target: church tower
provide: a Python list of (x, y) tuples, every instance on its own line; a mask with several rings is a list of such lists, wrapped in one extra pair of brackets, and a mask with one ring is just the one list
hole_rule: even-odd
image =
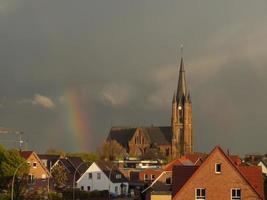
[(178, 83), (176, 94), (174, 93), (173, 99), (172, 102), (172, 116), (171, 120), (172, 132), (172, 157), (179, 157), (186, 154), (191, 153), (193, 152), (193, 148), (192, 127), (192, 104), (190, 95), (187, 89), (183, 57), (182, 56), (180, 63)]

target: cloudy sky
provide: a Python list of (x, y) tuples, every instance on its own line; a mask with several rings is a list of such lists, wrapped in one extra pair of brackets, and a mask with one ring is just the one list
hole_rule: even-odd
[[(179, 44), (184, 44), (184, 55), (187, 79), (193, 102), (193, 119), (195, 151), (210, 151), (217, 143), (235, 153), (266, 153), (267, 125), (267, 0), (226, 0), (222, 1), (212, 0), (94, 0), (45, 0), (0, 0), (0, 68), (1, 72), (0, 85), (0, 126), (23, 131), (29, 148), (41, 152), (49, 148), (63, 149), (67, 151), (94, 151), (106, 137), (111, 126), (122, 125), (126, 126), (169, 125), (172, 94), (176, 87), (178, 74), (177, 62), (180, 58)], [(16, 145), (8, 140), (14, 140), (17, 136), (1, 134), (0, 142), (10, 146)]]

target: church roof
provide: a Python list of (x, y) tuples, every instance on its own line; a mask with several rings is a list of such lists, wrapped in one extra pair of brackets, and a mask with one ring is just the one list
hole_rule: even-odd
[(128, 146), (128, 141), (131, 139), (134, 134), (136, 130), (136, 128), (126, 127), (112, 127), (110, 131), (109, 135), (107, 139), (110, 140), (115, 140), (119, 143), (124, 147), (127, 148)]
[(143, 127), (145, 128), (141, 128), (144, 133), (147, 134), (151, 142), (159, 145), (166, 145), (171, 144), (172, 134), (172, 128), (170, 127)]
[(128, 148), (128, 143), (131, 139), (135, 133), (137, 129), (141, 130), (148, 138), (151, 142), (152, 143), (159, 145), (167, 145), (171, 144), (172, 134), (172, 128), (170, 127), (156, 127), (152, 126), (150, 127), (112, 127), (110, 131), (109, 135), (107, 139), (110, 140), (115, 140), (120, 143), (123, 147)]

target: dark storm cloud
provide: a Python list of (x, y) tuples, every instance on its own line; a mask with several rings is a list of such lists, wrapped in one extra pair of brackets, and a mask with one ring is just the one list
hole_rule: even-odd
[(250, 152), (264, 152), (265, 124), (267, 109), (265, 108), (267, 63), (266, 56), (267, 13), (266, 0), (254, 1), (247, 0), (225, 1), (215, 1), (211, 0), (199, 1), (166, 1), (156, 0), (144, 1), (118, 0), (106, 1), (102, 0), (82, 1), (61, 0), (57, 1), (32, 1), (0, 0), (0, 49), (1, 57), (0, 62), (1, 76), (0, 83), (1, 99), (1, 113), (0, 118), (1, 126), (12, 127), (24, 130), (30, 146), (40, 151), (49, 148), (60, 148), (68, 150), (82, 150), (73, 144), (69, 133), (65, 132), (64, 114), (66, 106), (63, 100), (69, 90), (81, 90), (87, 103), (82, 109), (90, 115), (91, 139), (88, 143), (88, 150), (94, 150), (105, 138), (111, 125), (168, 125), (170, 121), (170, 102), (177, 83), (177, 54), (179, 57), (179, 46), (182, 42), (185, 47), (184, 53), (188, 81), (193, 100), (194, 130), (196, 151), (207, 151), (218, 143), (239, 153)]

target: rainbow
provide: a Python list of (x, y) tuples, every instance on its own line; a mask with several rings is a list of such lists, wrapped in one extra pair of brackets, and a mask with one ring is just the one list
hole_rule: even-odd
[(80, 151), (85, 151), (89, 149), (90, 147), (90, 132), (91, 134), (90, 127), (90, 121), (87, 98), (81, 90), (71, 88), (73, 89), (68, 89), (64, 94), (62, 98), (62, 102), (64, 105), (64, 129), (66, 133), (68, 133), (71, 138), (76, 149)]

